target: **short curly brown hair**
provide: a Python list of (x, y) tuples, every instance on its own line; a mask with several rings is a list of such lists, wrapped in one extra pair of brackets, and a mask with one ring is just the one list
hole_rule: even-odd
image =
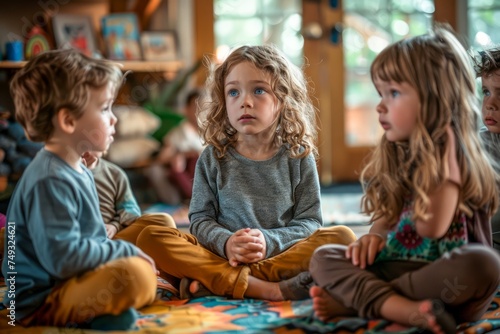
[(40, 54), (31, 60), (20, 70), (14, 76), (10, 85), (10, 91), (14, 101), (16, 119), (24, 128), (27, 137), (33, 141), (45, 142), (52, 136), (54, 129), (52, 120), (59, 110), (66, 108), (78, 118), (82, 115), (89, 99), (90, 90), (103, 87), (108, 84), (112, 84), (116, 93), (123, 80), (123, 75), (119, 64), (107, 60), (90, 58), (73, 49), (47, 51)]
[(500, 46), (496, 46), (489, 49), (485, 50), (479, 52), (477, 56), (473, 57), (474, 64), (474, 68), (476, 72), (477, 77), (481, 77), (489, 74), (499, 69), (500, 69)]

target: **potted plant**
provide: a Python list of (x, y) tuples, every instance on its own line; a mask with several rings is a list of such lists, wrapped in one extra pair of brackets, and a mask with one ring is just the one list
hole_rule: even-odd
[(144, 103), (143, 107), (160, 118), (161, 123), (159, 128), (152, 134), (152, 137), (161, 142), (163, 138), (171, 129), (179, 124), (184, 118), (184, 116), (179, 114), (176, 110), (175, 103), (176, 103), (176, 99), (180, 91), (184, 88), (190, 77), (194, 72), (196, 72), (201, 65), (202, 61), (198, 60), (196, 63), (185, 71), (179, 73), (176, 78), (165, 86), (160, 90), (151, 92), (149, 100)]

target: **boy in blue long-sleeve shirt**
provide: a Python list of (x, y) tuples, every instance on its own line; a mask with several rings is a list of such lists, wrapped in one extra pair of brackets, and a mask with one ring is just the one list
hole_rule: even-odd
[(91, 59), (73, 50), (57, 50), (43, 53), (33, 59), (15, 75), (11, 83), (11, 92), (15, 104), (17, 121), (22, 124), (29, 139), (44, 142), (44, 148), (39, 152), (25, 171), (14, 192), (7, 212), (8, 226), (6, 232), (2, 270), (8, 287), (15, 283), (15, 292), (8, 288), (4, 298), (4, 305), (15, 310), (15, 321), (25, 326), (48, 325), (63, 327), (88, 327), (96, 329), (127, 329), (133, 326), (136, 314), (135, 309), (153, 302), (156, 290), (156, 270), (152, 259), (132, 244), (122, 240), (111, 240), (107, 238), (92, 174), (82, 163), (81, 155), (88, 150), (105, 151), (112, 141), (117, 119), (110, 109), (122, 80), (122, 74), (118, 65), (104, 60)]

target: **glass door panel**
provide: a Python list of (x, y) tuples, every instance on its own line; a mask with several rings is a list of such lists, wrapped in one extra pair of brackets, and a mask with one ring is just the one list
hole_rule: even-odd
[(468, 34), (470, 45), (474, 49), (479, 50), (486, 49), (493, 45), (498, 45), (500, 42), (500, 36), (498, 32), (500, 31), (500, 0), (469, 0), (467, 10)]
[(378, 53), (388, 45), (403, 38), (426, 33), (432, 24), (432, 15), (434, 11), (434, 3), (430, 0), (411, 1), (407, 0), (368, 0), (364, 1), (343, 1), (344, 16), (343, 43), (345, 79), (345, 93), (344, 97), (345, 113), (345, 143), (349, 146), (371, 146), (375, 144), (383, 133), (378, 122), (378, 116), (375, 111), (379, 98), (371, 82), (369, 70), (370, 65)]
[(245, 44), (255, 45), (276, 44), (289, 58), (295, 64), (301, 66), (303, 62), (303, 50), (304, 40), (301, 33), (302, 21), (302, 0), (214, 0), (214, 31), (217, 50), (217, 56), (221, 61), (232, 48)]

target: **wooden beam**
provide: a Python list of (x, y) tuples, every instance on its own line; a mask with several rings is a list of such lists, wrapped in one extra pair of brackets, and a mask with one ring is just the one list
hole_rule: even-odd
[(435, 6), (434, 21), (439, 22), (445, 22), (449, 23), (456, 32), (458, 28), (457, 21), (457, 0), (440, 0), (438, 1), (434, 1)]
[[(204, 59), (205, 56), (215, 56), (214, 16), (213, 0), (193, 0), (194, 12), (194, 23), (195, 27), (194, 31), (195, 35), (194, 50), (195, 60)], [(202, 71), (198, 71), (196, 78), (196, 85), (201, 86), (203, 85), (206, 79), (206, 74), (204, 71), (203, 75), (197, 75)]]
[(127, 1), (119, 0), (110, 0), (109, 3), (109, 12), (112, 13), (123, 12), (127, 12), (128, 10), (127, 5)]
[(137, 15), (139, 21), (140, 31), (148, 30), (152, 14), (153, 14), (161, 3), (162, 0), (136, 0), (131, 10)]

